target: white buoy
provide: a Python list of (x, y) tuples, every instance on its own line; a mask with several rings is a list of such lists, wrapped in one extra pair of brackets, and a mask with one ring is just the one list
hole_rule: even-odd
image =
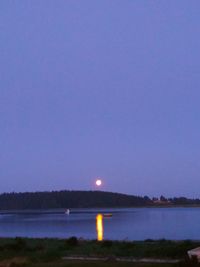
[(69, 215), (70, 214), (70, 210), (68, 209), (66, 209), (65, 212), (65, 214)]

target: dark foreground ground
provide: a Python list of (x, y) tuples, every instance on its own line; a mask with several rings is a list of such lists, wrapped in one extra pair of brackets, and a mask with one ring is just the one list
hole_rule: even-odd
[(57, 262), (46, 264), (33, 265), (31, 266), (44, 267), (81, 267), (118, 267), (139, 267), (168, 267), (176, 266), (178, 265), (161, 264), (163, 265), (157, 264), (158, 265), (152, 264), (147, 264), (125, 263), (127, 262), (119, 263), (112, 262), (106, 263), (107, 262), (102, 263), (96, 262), (91, 263), (85, 262), (78, 262), (74, 261), (76, 262), (59, 263)]
[[(3, 238), (0, 239), (0, 267), (30, 266), (41, 267), (88, 267), (92, 266), (99, 267), (103, 266), (108, 267), (116, 266), (117, 267), (131, 266), (136, 267), (166, 267), (199, 266), (195, 261), (191, 262), (187, 257), (187, 251), (193, 248), (200, 246), (200, 242), (189, 241), (177, 241), (159, 240), (155, 241), (151, 240), (130, 242), (120, 241), (103, 241), (99, 242), (95, 241), (91, 241), (79, 240), (74, 237), (67, 239), (31, 239), (17, 238), (13, 239)], [(145, 259), (147, 262), (138, 262)], [(69, 259), (69, 257), (73, 257), (73, 259)]]

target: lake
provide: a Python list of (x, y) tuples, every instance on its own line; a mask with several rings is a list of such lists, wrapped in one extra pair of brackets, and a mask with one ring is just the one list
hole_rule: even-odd
[[(0, 213), (0, 237), (48, 237), (67, 238), (73, 236), (86, 239), (93, 239), (132, 240), (159, 239), (163, 238), (177, 240), (187, 239), (200, 240), (200, 208), (130, 208), (128, 209), (72, 209), (69, 215), (65, 214), (64, 210), (27, 211), (18, 211), (13, 212), (9, 211)], [(112, 217), (108, 216), (112, 213)]]

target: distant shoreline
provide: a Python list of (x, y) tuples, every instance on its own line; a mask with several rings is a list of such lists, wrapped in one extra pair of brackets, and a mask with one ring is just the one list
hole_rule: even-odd
[(6, 193), (0, 194), (0, 211), (9, 210), (35, 210), (58, 209), (65, 209), (92, 208), (96, 209), (121, 208), (161, 208), (184, 207), (200, 207), (200, 199), (190, 199), (183, 197), (165, 198), (164, 196), (160, 196), (160, 198), (150, 198), (147, 196), (142, 197), (142, 196), (129, 195), (118, 193), (109, 192), (103, 191), (76, 191), (64, 190), (62, 191), (42, 192)]
[[(72, 215), (74, 213), (79, 213), (78, 210), (81, 210), (81, 214), (82, 212), (83, 214), (84, 210), (91, 210), (90, 212), (91, 214), (93, 209), (94, 210), (93, 213), (100, 212), (104, 212), (104, 210), (108, 210), (127, 209), (135, 209), (150, 208), (148, 209), (155, 208), (159, 208), (157, 209), (164, 208), (162, 209), (168, 208), (172, 208), (170, 209), (177, 208), (200, 208), (200, 205), (167, 205), (169, 206), (163, 205), (154, 205), (150, 206), (145, 206), (119, 207), (113, 206), (115, 207), (92, 207), (76, 208), (72, 208), (71, 211)], [(53, 214), (51, 213), (57, 214), (61, 214), (65, 213), (65, 209), (63, 208), (45, 208), (43, 209), (26, 208), (22, 209), (12, 209), (0, 210), (0, 213), (1, 215), (6, 214), (12, 214), (27, 213), (31, 212), (41, 214), (39, 213)]]

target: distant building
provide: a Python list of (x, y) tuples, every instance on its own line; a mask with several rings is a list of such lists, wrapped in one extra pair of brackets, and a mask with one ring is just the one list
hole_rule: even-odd
[(152, 200), (154, 204), (162, 205), (166, 205), (171, 203), (171, 201), (170, 201), (164, 197), (162, 196), (159, 198), (155, 198), (155, 196)]

